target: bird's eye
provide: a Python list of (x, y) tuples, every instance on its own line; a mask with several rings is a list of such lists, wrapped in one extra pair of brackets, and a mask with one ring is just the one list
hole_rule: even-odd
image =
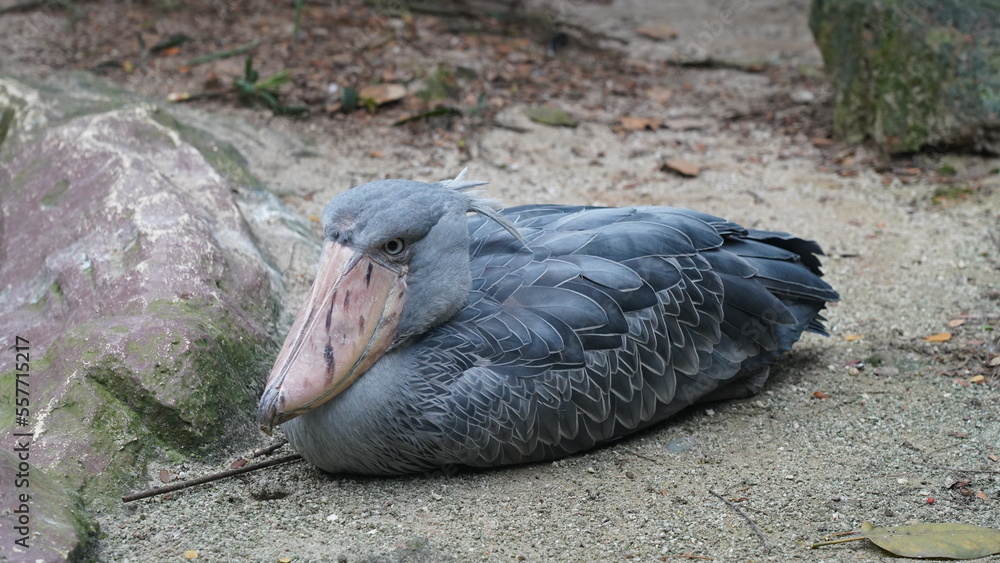
[(386, 254), (391, 255), (397, 255), (403, 251), (405, 247), (405, 241), (401, 238), (395, 238), (390, 240), (383, 245), (383, 248)]

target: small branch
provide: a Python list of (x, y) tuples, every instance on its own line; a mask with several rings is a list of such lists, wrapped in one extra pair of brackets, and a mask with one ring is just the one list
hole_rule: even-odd
[(48, 0), (27, 0), (27, 1), (14, 4), (0, 9), (0, 15), (11, 13), (28, 12), (40, 8), (49, 3)]
[(250, 458), (257, 457), (268, 455), (279, 449), (288, 443), (288, 441), (283, 439), (277, 443), (267, 447), (255, 450), (251, 453)]
[[(814, 543), (810, 545), (810, 549), (814, 549), (818, 547), (842, 543), (857, 541), (865, 539), (865, 536), (861, 535), (857, 535), (852, 537), (823, 541)], [(857, 532), (855, 532), (848, 532), (853, 534)]]
[(300, 454), (293, 454), (282, 457), (234, 469), (227, 470), (205, 476), (191, 480), (161, 487), (155, 487), (151, 489), (123, 496), (122, 501), (127, 503), (137, 500), (171, 492), (225, 478), (276, 465), (301, 459)]
[(256, 39), (251, 42), (234, 48), (229, 50), (221, 51), (194, 58), (188, 61), (185, 65), (191, 67), (220, 59), (244, 54), (256, 48), (260, 43), (260, 39)]
[(771, 550), (771, 547), (762, 531), (746, 513), (739, 507), (727, 499), (717, 493), (710, 488), (708, 492), (722, 501), (733, 509), (745, 519), (751, 526), (754, 531), (760, 539), (763, 545), (763, 550), (765, 554), (770, 554)]

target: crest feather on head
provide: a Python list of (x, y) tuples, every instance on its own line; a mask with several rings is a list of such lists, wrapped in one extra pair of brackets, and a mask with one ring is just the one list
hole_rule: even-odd
[[(495, 222), (507, 231), (522, 244), (527, 243), (514, 224), (498, 213), (502, 206), (498, 200), (480, 197), (472, 193), (464, 194), (467, 199), (467, 211), (477, 213)], [(465, 192), (489, 183), (485, 181), (465, 180), (469, 169), (465, 167), (454, 179), (441, 181), (437, 185), (461, 192)]]

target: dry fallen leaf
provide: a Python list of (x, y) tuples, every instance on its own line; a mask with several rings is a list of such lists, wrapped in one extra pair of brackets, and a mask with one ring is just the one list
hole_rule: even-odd
[(692, 177), (697, 176), (700, 171), (700, 167), (690, 162), (683, 159), (678, 158), (666, 161), (661, 168), (661, 171), (671, 171), (679, 174), (683, 176)]
[(996, 356), (995, 356), (989, 361), (988, 365), (991, 367), (1000, 367), (1000, 355)]
[(170, 483), (172, 479), (169, 471), (165, 469), (161, 469), (159, 473), (159, 477), (162, 483), (167, 484), (165, 483)]
[(248, 463), (246, 459), (245, 458), (241, 458), (236, 460), (231, 463), (230, 468), (233, 469), (239, 468), (244, 466)]
[(987, 456), (991, 461), (995, 462), (1000, 461), (1000, 456), (999, 456), (995, 454), (990, 454)]
[(819, 148), (829, 146), (834, 144), (835, 142), (833, 139), (818, 137), (810, 139), (810, 141), (813, 146)]
[(402, 99), (406, 94), (406, 87), (400, 84), (388, 83), (383, 84), (368, 85), (359, 89), (358, 94), (361, 100), (372, 100), (377, 105), (381, 105)]
[(985, 493), (982, 491), (977, 491), (975, 494), (977, 498), (979, 498), (983, 500), (989, 500), (989, 496)]
[(952, 328), (956, 328), (966, 323), (965, 319), (957, 318), (948, 322), (948, 326)]
[(938, 343), (942, 342), (946, 342), (950, 340), (952, 336), (952, 334), (948, 332), (943, 332), (937, 334), (931, 335), (924, 338), (925, 341), (930, 342), (934, 342)]
[(831, 397), (827, 394), (821, 391), (814, 391), (813, 394), (814, 397), (820, 399), (827, 399)]
[(671, 40), (677, 37), (677, 31), (671, 26), (664, 24), (649, 24), (639, 27), (636, 32), (646, 37), (657, 40)]
[(919, 524), (887, 528), (876, 528), (869, 522), (862, 522), (861, 534), (880, 547), (899, 556), (914, 558), (935, 558), (972, 559), (982, 557), (1000, 552), (1000, 531), (988, 528), (966, 524), (946, 523)]
[(883, 366), (874, 369), (873, 373), (878, 376), (894, 376), (899, 374), (899, 369), (893, 366)]
[(985, 383), (985, 376), (981, 374), (978, 374), (969, 379), (969, 382), (972, 383), (978, 384)]
[(188, 550), (184, 551), (183, 555), (185, 559), (197, 559), (198, 557), (198, 552), (195, 550)]
[(654, 86), (647, 90), (649, 97), (661, 104), (667, 104), (672, 98), (675, 92), (671, 89), (660, 86)]
[(663, 121), (662, 119), (643, 117), (622, 116), (621, 121), (622, 127), (627, 130), (656, 130), (662, 125)]
[(849, 342), (852, 341), (861, 340), (862, 336), (859, 334), (849, 334), (844, 337), (844, 340)]

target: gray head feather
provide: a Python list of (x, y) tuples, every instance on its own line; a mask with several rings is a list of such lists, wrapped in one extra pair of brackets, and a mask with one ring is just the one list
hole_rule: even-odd
[[(527, 244), (525, 239), (513, 224), (497, 212), (503, 207), (498, 200), (479, 197), (473, 193), (465, 194), (467, 198), (467, 211), (480, 214), (495, 222), (508, 232), (523, 245)], [(471, 181), (465, 179), (468, 173), (467, 166), (454, 179), (437, 182), (439, 186), (464, 192), (489, 183), (484, 181)]]

